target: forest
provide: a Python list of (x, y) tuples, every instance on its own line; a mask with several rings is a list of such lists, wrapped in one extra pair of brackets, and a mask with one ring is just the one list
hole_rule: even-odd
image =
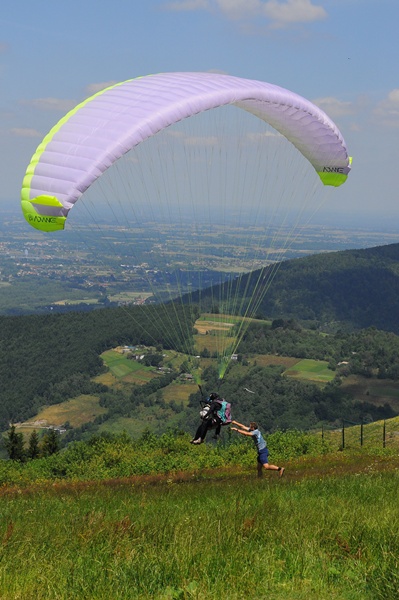
[[(10, 422), (16, 422), (34, 415), (40, 406), (47, 404), (55, 404), (78, 393), (98, 392), (103, 388), (91, 382), (90, 378), (100, 373), (104, 368), (100, 355), (105, 350), (123, 344), (133, 343), (149, 345), (170, 340), (170, 331), (178, 330), (180, 325), (191, 328), (196, 316), (186, 307), (172, 305), (162, 311), (162, 319), (156, 306), (102, 309), (87, 313), (73, 312), (65, 314), (0, 317), (0, 378), (2, 382), (0, 393), (0, 429), (5, 430)], [(174, 346), (178, 347), (179, 340), (174, 340)]]
[[(399, 307), (399, 243), (371, 248), (324, 253), (287, 261), (264, 268), (261, 276), (267, 281), (269, 275), (273, 276), (273, 282), (258, 308), (258, 316), (272, 318), (294, 318), (301, 321), (313, 321), (320, 327), (327, 331), (345, 328), (349, 330), (373, 326), (379, 329), (399, 333), (399, 322), (397, 318)], [(215, 306), (214, 298), (225, 297), (245, 297), (248, 301), (252, 297), (259, 278), (259, 271), (254, 271), (236, 280), (229, 294), (223, 293), (216, 287), (201, 291), (201, 306), (206, 308), (205, 301), (208, 297), (207, 309), (216, 308), (222, 312), (228, 311), (228, 306), (222, 305)], [(194, 298), (199, 298), (199, 292)]]

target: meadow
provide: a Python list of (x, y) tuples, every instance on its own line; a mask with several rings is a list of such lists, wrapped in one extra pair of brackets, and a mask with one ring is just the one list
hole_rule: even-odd
[(257, 479), (253, 445), (238, 437), (225, 445), (205, 444), (194, 449), (186, 436), (165, 435), (160, 438), (148, 435), (139, 440), (101, 438), (89, 444), (79, 442), (58, 455), (20, 465), (4, 460), (1, 465), (0, 510), (0, 599), (59, 600), (189, 599), (204, 600), (280, 599), (289, 600), (396, 600), (399, 595), (399, 459), (396, 445), (382, 450), (381, 445), (337, 451), (336, 446), (317, 435), (277, 432), (268, 437), (273, 462), (287, 467), (283, 479), (272, 471)]
[(194, 478), (187, 473), (110, 480), (96, 483), (70, 483), (3, 489), (0, 497), (1, 525), (0, 597), (4, 600), (21, 598), (57, 600), (154, 599), (240, 600), (247, 598), (296, 600), (396, 600), (399, 592), (399, 504), (399, 478), (392, 459), (339, 459), (327, 461), (329, 472), (321, 459), (291, 462), (283, 480), (271, 473), (259, 480), (253, 474), (228, 472)]
[(288, 376), (306, 380), (318, 383), (326, 383), (334, 379), (335, 374), (332, 370), (328, 369), (328, 363), (324, 361), (309, 359), (304, 359), (293, 365), (283, 374)]

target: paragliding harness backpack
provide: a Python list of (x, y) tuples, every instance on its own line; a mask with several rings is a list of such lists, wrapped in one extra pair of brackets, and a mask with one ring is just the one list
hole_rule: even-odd
[[(232, 420), (231, 415), (231, 404), (222, 398), (216, 398), (214, 401), (218, 403), (221, 407), (216, 411), (216, 415), (219, 417), (222, 426), (230, 424)], [(209, 399), (200, 401), (201, 407), (200, 415), (202, 420), (208, 420), (210, 417), (209, 413), (211, 402)]]

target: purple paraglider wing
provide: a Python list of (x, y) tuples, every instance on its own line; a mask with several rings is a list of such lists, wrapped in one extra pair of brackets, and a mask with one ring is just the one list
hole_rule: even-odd
[(293, 143), (315, 168), (324, 184), (338, 186), (345, 181), (350, 170), (351, 161), (343, 138), (337, 127), (321, 109), (299, 95), (269, 83), (213, 73), (181, 73), (177, 72), (146, 76), (117, 84), (89, 98), (66, 115), (49, 133), (37, 149), (27, 169), (21, 192), (22, 209), (26, 219), (32, 226), (45, 231), (63, 229), (69, 210), (90, 185), (112, 164), (135, 146), (170, 125), (204, 111), (226, 105), (234, 105), (251, 113), (268, 123)]

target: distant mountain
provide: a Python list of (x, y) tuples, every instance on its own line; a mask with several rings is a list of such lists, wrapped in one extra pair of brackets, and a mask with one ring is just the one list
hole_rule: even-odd
[[(280, 263), (269, 289), (259, 304), (257, 311), (258, 316), (273, 318), (293, 318), (301, 320), (313, 320), (323, 323), (339, 322), (351, 328), (365, 328), (373, 326), (379, 329), (399, 334), (399, 243), (358, 250), (348, 250), (314, 255), (304, 258), (290, 260)], [(276, 266), (270, 266), (261, 271), (255, 271), (242, 276), (230, 285), (228, 296), (234, 299), (236, 305), (239, 296), (245, 306), (253, 294), (257, 293), (261, 299), (258, 281), (267, 282)], [(206, 304), (207, 300), (210, 308), (215, 298), (223, 297), (224, 293), (215, 287), (197, 293), (191, 301), (201, 298), (201, 311)], [(221, 310), (228, 308), (224, 305)]]

